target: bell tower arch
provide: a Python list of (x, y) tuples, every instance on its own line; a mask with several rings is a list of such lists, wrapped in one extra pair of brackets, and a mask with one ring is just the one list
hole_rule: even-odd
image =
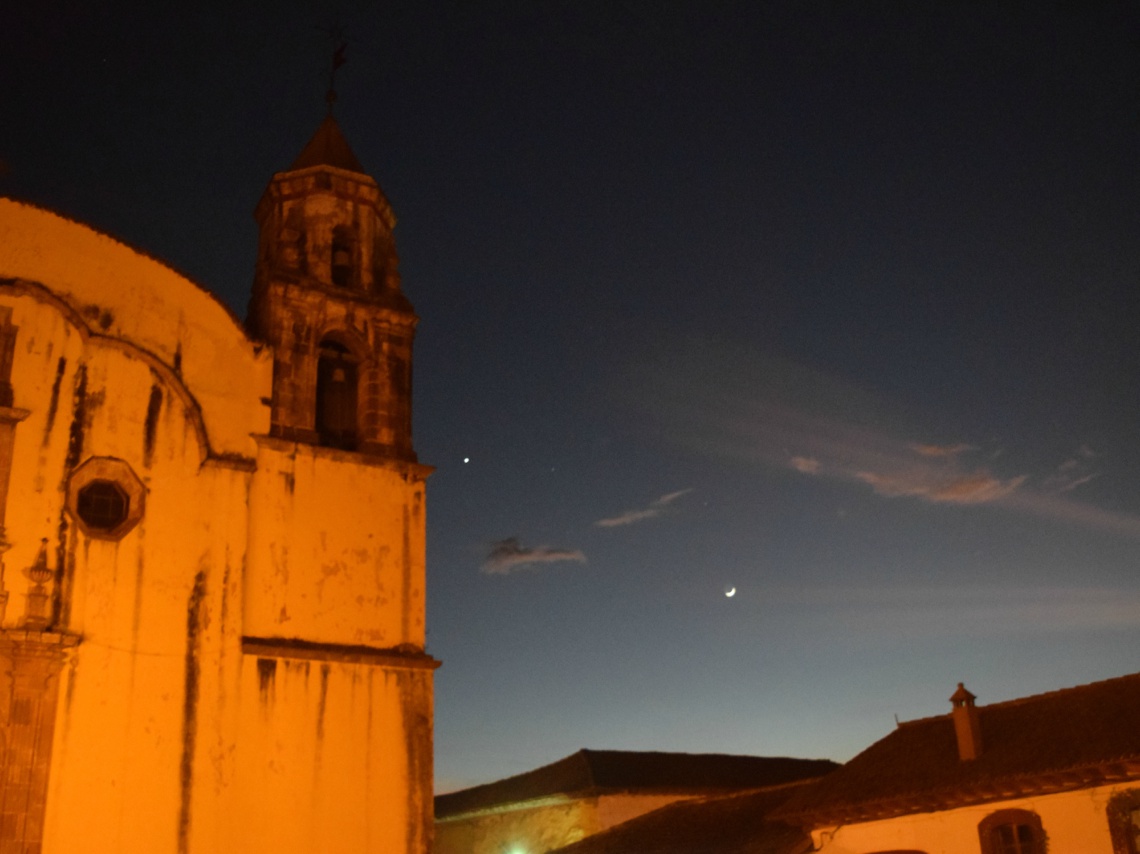
[[(330, 112), (290, 168), (273, 176), (254, 213), (260, 229), (258, 257), (247, 323), (253, 336), (270, 344), (275, 352), (270, 435), (283, 439), (356, 451), (361, 454), (415, 462), (411, 433), (411, 380), (412, 346), (417, 317), (401, 289), (393, 231), (396, 217), (376, 181), (365, 173)], [(345, 345), (348, 340), (360, 343), (356, 348)], [(336, 427), (329, 426), (335, 412)]]

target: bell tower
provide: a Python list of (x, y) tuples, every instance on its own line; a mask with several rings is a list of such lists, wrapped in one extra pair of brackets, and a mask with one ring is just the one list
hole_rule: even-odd
[(410, 462), (416, 461), (411, 438), (411, 370), (412, 344), (417, 318), (401, 289), (393, 232), (396, 217), (376, 181), (367, 175), (345, 139), (331, 111), (288, 170), (274, 175), (254, 212), (260, 229), (258, 256), (247, 324), (253, 336), (270, 344), (275, 354), (270, 435), (279, 438)]
[(254, 212), (261, 232), (247, 325), (252, 336), (272, 347), (273, 367), (269, 429), (256, 436), (257, 456), (248, 498), (247, 556), (242, 575), (242, 740), (236, 751), (243, 790), (258, 793), (242, 811), (249, 843), (232, 849), (427, 854), (432, 835), (432, 682), (437, 662), (426, 653), (425, 481), (432, 470), (415, 459), (411, 431), (412, 344), (417, 318), (401, 289), (389, 202), (353, 153), (330, 111), (289, 169), (273, 175)]

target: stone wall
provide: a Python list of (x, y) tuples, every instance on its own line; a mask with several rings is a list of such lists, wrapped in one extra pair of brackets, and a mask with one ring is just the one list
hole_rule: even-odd
[[(0, 614), (0, 854), (146, 851), (155, 854), (210, 854), (221, 851), (425, 853), (430, 844), (432, 660), (424, 654), (424, 466), (270, 439), (271, 358), (210, 295), (157, 262), (79, 224), (17, 203), (0, 201), (0, 315), (15, 334), (11, 355), (11, 407), (4, 408), (11, 453), (0, 453), (11, 477), (0, 534), (7, 604)], [(46, 541), (44, 625), (27, 624), (41, 594), (23, 570), (33, 565), (42, 540)], [(101, 485), (102, 507), (83, 498), (91, 484)]]

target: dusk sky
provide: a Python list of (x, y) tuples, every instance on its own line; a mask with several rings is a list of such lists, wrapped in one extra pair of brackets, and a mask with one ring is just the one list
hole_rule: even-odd
[(273, 172), (286, 169), (321, 122), (332, 41), (320, 29), (340, 20), (349, 42), (335, 113), (349, 142), (394, 206), (404, 288), (421, 319), (415, 346), (415, 444), (421, 461), (438, 468), (428, 483), (428, 651), (444, 662), (436, 677), (436, 787), (442, 791), (518, 773), (586, 747), (849, 758), (903, 719), (943, 713), (958, 680), (987, 703), (1136, 671), (1140, 644), (1140, 2), (805, 1), (761, 2), (457, 2), (148, 4), (43, 0), (0, 10), (0, 192), (63, 212), (170, 263), (245, 315), (255, 257), (254, 206)]

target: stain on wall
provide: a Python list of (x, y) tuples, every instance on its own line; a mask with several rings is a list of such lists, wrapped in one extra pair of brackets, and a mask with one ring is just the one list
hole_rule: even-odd
[(184, 694), (182, 724), (182, 745), (179, 769), (180, 799), (177, 846), (178, 854), (188, 854), (191, 826), (191, 811), (194, 755), (197, 733), (197, 710), (200, 674), (200, 655), (203, 608), (206, 591), (206, 575), (204, 569), (200, 569), (196, 575), (187, 605), (186, 644), (184, 671)]
[(51, 389), (41, 447), (47, 447), (58, 409), (60, 390), (63, 378), (65, 374), (67, 363), (65, 357), (59, 357), (56, 370)]
[(65, 478), (78, 465), (83, 448), (84, 432), (87, 416), (87, 366), (81, 364), (77, 369), (74, 382), (73, 401), (73, 416), (69, 430), (69, 437), (67, 454), (65, 464)]
[(144, 465), (149, 468), (153, 462), (156, 436), (163, 398), (162, 390), (159, 384), (155, 383), (151, 388), (148, 401), (144, 427)]
[(329, 663), (325, 662), (321, 664), (320, 673), (320, 683), (316, 732), (316, 737), (319, 745), (323, 740), (324, 736), (324, 725), (328, 694), (328, 687), (330, 671)]
[(274, 659), (258, 657), (257, 662), (259, 696), (262, 706), (267, 708), (271, 703), (274, 691), (277, 661)]

